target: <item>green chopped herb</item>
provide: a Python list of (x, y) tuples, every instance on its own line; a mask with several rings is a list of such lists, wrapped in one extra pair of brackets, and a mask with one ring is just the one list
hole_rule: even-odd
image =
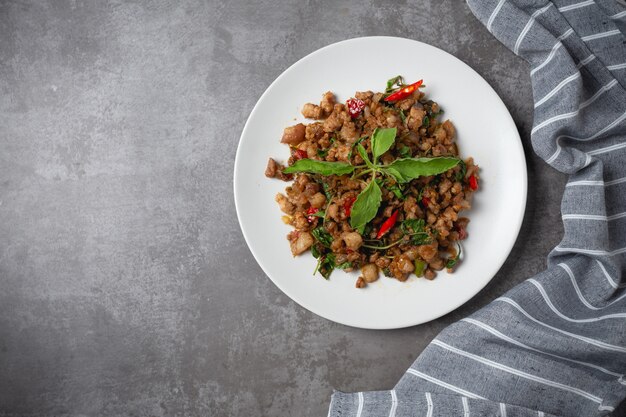
[(335, 266), (337, 269), (341, 269), (343, 270), (348, 268), (352, 268), (353, 266), (352, 262), (348, 261), (347, 261), (345, 262), (344, 262)]
[(428, 244), (432, 243), (432, 240), (428, 234), (428, 233), (425, 232), (422, 232), (411, 235), (410, 240), (411, 244), (416, 246)]
[(392, 78), (387, 81), (385, 93), (387, 94), (391, 93), (404, 86), (404, 81), (402, 76), (398, 75), (398, 76)]
[(355, 147), (361, 143), (364, 139), (368, 138), (368, 136), (364, 136), (362, 137), (361, 137), (351, 145), (350, 150), (348, 154), (348, 160), (351, 160), (353, 153)]
[(335, 255), (332, 253), (328, 253), (318, 259), (318, 265), (315, 269), (314, 274), (319, 271), (322, 276), (326, 279), (329, 279), (330, 276), (335, 267)]
[(321, 253), (317, 246), (319, 245), (315, 244), (311, 247), (311, 252), (314, 258), (318, 259), (321, 255)]
[(329, 187), (330, 187), (328, 183), (324, 181), (322, 181), (322, 186), (324, 194), (328, 202), (329, 201), (332, 199), (332, 195), (330, 192)]
[(407, 118), (403, 110), (401, 108), (399, 111), (399, 114), (403, 124), (406, 125), (406, 120)]
[(321, 187), (321, 191), (322, 191), (326, 198), (326, 203), (327, 201), (326, 207), (329, 204), (333, 197), (333, 195), (331, 192), (329, 183), (325, 181), (323, 176), (321, 176), (313, 175), (312, 177), (315, 182)]
[(404, 201), (405, 197), (402, 191), (397, 185), (394, 185), (386, 188), (390, 191), (399, 199)]
[(457, 255), (453, 258), (448, 260), (446, 263), (446, 268), (450, 269), (451, 268), (452, 268), (457, 264), (460, 259), (461, 254), (462, 250), (461, 245), (457, 243), (458, 247), (458, 251)]
[(325, 211), (323, 210), (319, 210), (316, 212), (311, 214), (307, 214), (307, 218), (308, 216), (315, 217), (324, 218), (325, 216)]
[(456, 174), (456, 178), (455, 176), (456, 181), (462, 182), (465, 178), (466, 172), (467, 172), (467, 168), (466, 163), (462, 160), (460, 160), (459, 165), (460, 169), (459, 170)]
[(440, 183), (442, 179), (443, 179), (441, 175), (437, 175), (433, 177), (430, 182), (429, 185), (434, 188), (435, 187)]
[(407, 145), (402, 145), (398, 150), (398, 151), (400, 158), (411, 158), (412, 156), (410, 147), (406, 146)]
[(415, 266), (414, 272), (417, 277), (422, 277), (425, 271), (427, 264), (422, 260), (416, 259), (414, 262), (414, 268)]
[(324, 246), (329, 248), (333, 240), (332, 236), (324, 227), (320, 226), (319, 226), (311, 232), (311, 233), (316, 240)]
[(405, 219), (401, 225), (401, 229), (406, 233), (419, 233), (424, 232), (425, 224), (425, 219)]
[(405, 219), (401, 225), (401, 229), (405, 234), (409, 236), (409, 240), (411, 244), (416, 245), (421, 245), (431, 243), (431, 239), (429, 235), (425, 230), (425, 223), (424, 219)]
[(429, 116), (424, 116), (422, 124), (422, 127), (424, 127), (428, 128), (430, 125), (430, 120)]

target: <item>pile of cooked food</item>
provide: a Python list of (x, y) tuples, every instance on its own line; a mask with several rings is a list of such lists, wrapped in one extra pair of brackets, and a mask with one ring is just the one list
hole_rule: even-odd
[(341, 269), (348, 272), (361, 269), (355, 287), (362, 288), (378, 279), (380, 274), (405, 282), (411, 274), (431, 280), (445, 267), (451, 273), (460, 262), (462, 240), (467, 238), (468, 219), (458, 214), (470, 208), (472, 195), (478, 188), (478, 167), (471, 158), (461, 159), (455, 139), (455, 128), (449, 120), (440, 121), (443, 111), (437, 103), (424, 97), (422, 81), (407, 85), (400, 75), (389, 80), (384, 92), (358, 92), (345, 103), (338, 103), (333, 92), (326, 92), (318, 105), (307, 102), (302, 109), (303, 116), (317, 121), (305, 125), (301, 123), (285, 128), (281, 142), (289, 146), (291, 155), (284, 166), (270, 157), (265, 173), (267, 177), (294, 182), (275, 198), (284, 214), (283, 221), (295, 228), (287, 236), (294, 257), (310, 250), (317, 262), (314, 272), (328, 278), (334, 269)]

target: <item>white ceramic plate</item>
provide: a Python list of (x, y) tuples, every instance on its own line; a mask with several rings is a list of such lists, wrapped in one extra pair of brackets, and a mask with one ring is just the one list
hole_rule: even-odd
[[(512, 249), (520, 228), (525, 208), (527, 185), (525, 158), (516, 126), (505, 106), (496, 93), (481, 76), (457, 58), (430, 45), (407, 39), (387, 37), (368, 37), (348, 40), (325, 47), (305, 57), (286, 70), (269, 86), (252, 111), (242, 133), (235, 161), (234, 180), (235, 203), (241, 228), (252, 253), (263, 270), (282, 291), (303, 307), (329, 320), (356, 327), (375, 329), (401, 328), (433, 320), (457, 308), (478, 293), (495, 275)], [(475, 194), (472, 209), (464, 214), (471, 219), (468, 229), (469, 238), (463, 242), (464, 258), (453, 274), (440, 272), (434, 281), (412, 277), (405, 283), (383, 277), (363, 290), (354, 287), (358, 273), (347, 274), (336, 270), (328, 280), (312, 275), (316, 262), (309, 252), (297, 258), (292, 257), (286, 237), (291, 228), (281, 221), (282, 214), (274, 200), (276, 193), (283, 191), (288, 183), (264, 177), (264, 172), (269, 156), (285, 163), (289, 155), (288, 146), (279, 143), (284, 128), (304, 120), (299, 111), (306, 102), (318, 103), (324, 91), (333, 91), (341, 103), (352, 96), (355, 91), (383, 91), (387, 79), (399, 74), (411, 83), (423, 78), (427, 96), (438, 102), (457, 129), (461, 157), (472, 156), (481, 169), (480, 190)]]

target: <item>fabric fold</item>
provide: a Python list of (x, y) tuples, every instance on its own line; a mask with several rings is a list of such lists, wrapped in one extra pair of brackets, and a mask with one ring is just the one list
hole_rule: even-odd
[(554, 168), (570, 176), (562, 198), (563, 240), (549, 253), (547, 270), (522, 283), (471, 316), (449, 326), (426, 348), (392, 390), (351, 394), (336, 392), (331, 401), (329, 416), (601, 416), (610, 414), (626, 397), (626, 285), (623, 275), (626, 268), (626, 69), (625, 9), (613, 0), (538, 1), (524, 0), (468, 0), (471, 10), (493, 35), (529, 64), (534, 101), (534, 123), (530, 138), (535, 152)]

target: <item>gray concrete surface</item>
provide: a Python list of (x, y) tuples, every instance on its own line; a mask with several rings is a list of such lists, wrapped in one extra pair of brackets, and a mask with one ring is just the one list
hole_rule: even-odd
[[(532, 106), (527, 66), (493, 38), (460, 1), (434, 0), (417, 2), (389, 1), (211, 1), (206, 2), (2, 1), (0, 9), (0, 415), (73, 416), (325, 416), (331, 390), (390, 389), (428, 342), (445, 326), (475, 310), (544, 267), (546, 254), (561, 238), (559, 202), (565, 179), (532, 154), (529, 146)], [(524, 142), (529, 172), (528, 206), (520, 236), (508, 261), (489, 286), (464, 307), (432, 323), (396, 331), (366, 331), (334, 324), (305, 311), (280, 292), (262, 272), (248, 250), (237, 223), (232, 192), (232, 169), (239, 136), (250, 110), (269, 83), (297, 59), (329, 43), (365, 35), (389, 35), (415, 38), (451, 52), (477, 70), (499, 93), (513, 115)]]

